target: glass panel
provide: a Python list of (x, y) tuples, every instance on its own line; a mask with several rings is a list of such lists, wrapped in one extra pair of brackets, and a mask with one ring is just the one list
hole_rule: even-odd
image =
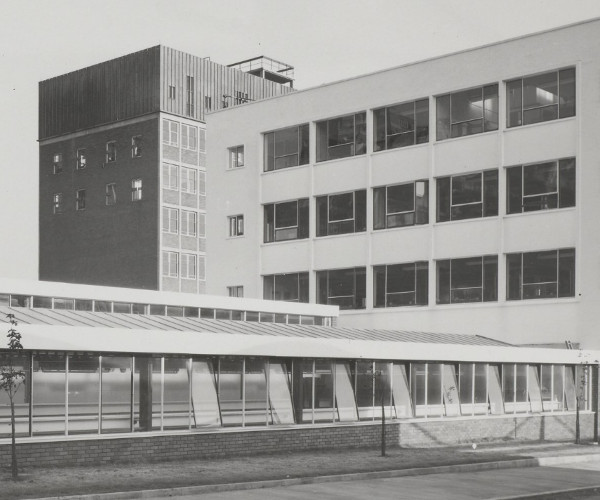
[(437, 187), (437, 221), (439, 222), (450, 221), (450, 193), (451, 177), (446, 177), (437, 179), (436, 183)]
[[(9, 356), (5, 354), (0, 354), (0, 365), (5, 370), (12, 370), (23, 372), (24, 378), (14, 379), (17, 384), (17, 388), (13, 399), (15, 411), (15, 430), (16, 436), (29, 436), (29, 402), (31, 396), (29, 392), (30, 374), (30, 361), (29, 356)], [(0, 437), (9, 437), (11, 434), (11, 415), (10, 400), (5, 390), (0, 390)]]
[(416, 304), (416, 287), (415, 264), (387, 265), (387, 272), (386, 307), (393, 307), (411, 305)]
[(425, 99), (416, 102), (415, 106), (416, 124), (416, 144), (428, 143), (429, 139), (429, 99)]
[(559, 71), (559, 117), (564, 118), (572, 116), (575, 116), (576, 110), (576, 98), (575, 75), (575, 68), (571, 68)]
[(296, 273), (289, 274), (274, 275), (274, 291), (273, 296), (274, 300), (280, 300), (285, 301), (298, 302), (299, 296), (299, 275)]
[(516, 373), (516, 403), (517, 401), (516, 410), (518, 412), (526, 412), (530, 411), (530, 405), (528, 400), (527, 373), (528, 368), (527, 365), (521, 364), (517, 364)]
[(523, 78), (523, 109), (543, 107), (558, 103), (558, 72), (549, 73)]
[(499, 120), (498, 109), (498, 84), (485, 86), (483, 90), (484, 94), (484, 131), (493, 131), (498, 129)]
[(524, 253), (522, 257), (523, 265), (523, 299), (557, 297), (558, 264), (556, 251), (548, 251), (546, 252), (538, 252)]
[(192, 360), (192, 392), (191, 396), (192, 412), (192, 428), (198, 428), (212, 426), (219, 426), (221, 423), (217, 393), (217, 387), (212, 360)]
[[(328, 218), (329, 222), (349, 220), (354, 219), (354, 193), (344, 193), (337, 195), (333, 195), (329, 197), (329, 213)], [(331, 232), (329, 234), (337, 234)]]
[(508, 410), (509, 403), (512, 410), (515, 400), (515, 381), (514, 364), (502, 364), (502, 380), (503, 398)]
[(499, 367), (495, 365), (489, 365), (488, 374), (488, 393), (490, 409), (490, 413), (494, 415), (504, 414), (503, 396), (500, 382)]
[(294, 415), (288, 369), (286, 363), (275, 361), (269, 362), (269, 398), (271, 413), (271, 423), (276, 424), (294, 424)]
[(386, 418), (392, 418), (393, 414), (392, 401), (391, 380), (391, 363), (387, 362), (375, 362), (375, 403), (378, 408), (375, 413), (375, 419), (381, 419), (381, 407), (383, 402)]
[(386, 108), (375, 110), (373, 112), (373, 122), (374, 120), (373, 129), (374, 136), (373, 141), (373, 150), (378, 151), (386, 149), (386, 121), (385, 123)]
[(402, 212), (410, 212), (415, 210), (414, 201), (415, 192), (414, 194), (414, 183), (392, 186), (387, 187), (387, 215)]
[(75, 310), (80, 311), (92, 311), (93, 307), (93, 303), (92, 300), (84, 300), (76, 299), (75, 302)]
[(131, 305), (130, 303), (126, 303), (114, 302), (113, 305), (113, 312), (116, 313), (127, 313), (127, 314), (131, 313)]
[(315, 360), (315, 382), (314, 405), (314, 418), (315, 422), (322, 421), (332, 422), (334, 417), (333, 396), (333, 384), (332, 363), (326, 359), (325, 361)]
[(451, 303), (474, 302), (482, 301), (483, 298), (482, 293), (482, 259), (478, 257), (474, 258), (458, 259), (451, 260)]
[(99, 433), (99, 411), (100, 369), (98, 356), (69, 356), (68, 393), (68, 434)]
[(311, 423), (313, 418), (313, 371), (313, 360), (293, 360), (293, 389), (294, 407), (296, 414), (295, 423)]
[(103, 301), (95, 300), (94, 303), (94, 311), (97, 312), (111, 312), (112, 310), (112, 303), (109, 301)]
[(161, 406), (162, 398), (161, 381), (162, 377), (161, 368), (161, 359), (149, 357), (135, 357), (134, 368), (134, 402), (133, 409), (134, 431), (148, 431), (160, 429), (161, 425)]
[(445, 364), (443, 365), (443, 393), (445, 409), (445, 416), (456, 416), (461, 414), (460, 407), (460, 402), (456, 379), (455, 365)]
[(542, 412), (542, 394), (539, 381), (537, 368), (535, 366), (529, 365), (528, 370), (528, 384), (529, 398), (532, 412)]
[(451, 99), (451, 104), (452, 122), (454, 123), (480, 119), (483, 117), (483, 111), (482, 88), (476, 88), (452, 94)]
[(575, 249), (561, 249), (559, 252), (559, 286), (558, 297), (575, 297)]
[(442, 364), (436, 363), (428, 363), (427, 386), (427, 416), (440, 416), (444, 415), (444, 408), (442, 402)]
[(477, 173), (475, 174), (471, 174), (452, 177), (452, 204), (455, 205), (473, 203), (477, 203), (482, 201), (482, 173)]
[(267, 402), (267, 383), (265, 365), (265, 361), (261, 359), (250, 358), (246, 358), (245, 367), (245, 425), (266, 425), (269, 414), (269, 410)]
[(552, 408), (556, 410), (563, 410), (564, 388), (563, 380), (564, 374), (564, 366), (560, 365), (553, 365), (553, 377), (552, 400)]
[(436, 99), (436, 120), (437, 124), (436, 129), (436, 137), (438, 141), (446, 139), (450, 137), (450, 94), (441, 96)]
[(335, 362), (335, 388), (336, 396), (337, 420), (344, 422), (345, 421), (358, 421), (358, 416), (351, 380), (350, 366), (349, 362)]
[(33, 296), (33, 307), (36, 308), (46, 308), (51, 309), (52, 307), (52, 299), (51, 297), (47, 297)]
[(574, 157), (569, 159), (561, 160), (559, 162), (559, 207), (562, 208), (575, 206), (576, 192), (576, 184), (575, 161)]
[(575, 411), (576, 407), (576, 396), (577, 398), (576, 389), (574, 375), (574, 366), (564, 366), (564, 381), (565, 397), (566, 409), (570, 411)]
[(422, 363), (411, 363), (411, 375), (410, 379), (411, 387), (411, 393), (413, 405), (416, 417), (426, 416), (426, 364)]
[(373, 365), (373, 361), (356, 361), (355, 368), (354, 378), (356, 403), (358, 407), (359, 420), (373, 420), (375, 412)]
[(31, 298), (30, 296), (18, 295), (11, 295), (10, 300), (10, 307), (30, 307)]
[(413, 416), (413, 410), (408, 383), (405, 364), (393, 363), (392, 380), (392, 386), (393, 402), (397, 418), (408, 418)]
[(459, 396), (463, 414), (468, 415), (474, 413), (473, 394), (473, 363), (459, 363)]
[(506, 83), (507, 97), (507, 127), (521, 126), (522, 122), (522, 79)]
[(243, 426), (243, 359), (221, 358), (219, 362), (218, 393), (223, 426)]
[(427, 224), (429, 220), (429, 210), (428, 201), (429, 197), (428, 188), (428, 181), (416, 181), (415, 184), (415, 224)]
[(507, 214), (521, 213), (523, 201), (522, 196), (522, 166), (512, 167), (507, 169)]
[(47, 434), (65, 434), (65, 390), (66, 386), (65, 367), (65, 357), (61, 355), (34, 355), (33, 362), (32, 385), (32, 430), (34, 435)]
[(165, 429), (189, 428), (190, 424), (190, 394), (188, 364), (188, 359), (182, 358), (165, 358), (164, 363), (163, 427)]
[(450, 304), (450, 278), (451, 260), (443, 260), (441, 261), (437, 261), (437, 304)]
[(131, 410), (132, 380), (131, 368), (132, 360), (130, 357), (120, 357), (102, 356), (102, 418), (101, 427), (102, 433), (130, 432), (132, 428)]

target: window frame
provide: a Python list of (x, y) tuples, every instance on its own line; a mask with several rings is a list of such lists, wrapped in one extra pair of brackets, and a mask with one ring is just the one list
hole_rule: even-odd
[(198, 151), (198, 127), (192, 125), (181, 123), (181, 148), (186, 150), (193, 151)]
[(81, 211), (85, 210), (86, 206), (86, 190), (84, 189), (78, 189), (77, 191), (76, 189), (75, 204), (75, 210), (77, 211)]
[[(268, 172), (280, 170), (309, 164), (309, 151), (310, 147), (309, 124), (305, 123), (268, 132), (263, 134), (264, 150), (263, 171)], [(285, 152), (285, 154), (277, 154), (277, 138), (278, 134), (289, 133), (295, 130), (296, 137), (296, 148), (295, 152)], [(295, 157), (297, 162), (290, 164), (286, 164), (278, 167), (278, 159)]]
[[(320, 237), (336, 235), (357, 233), (366, 231), (366, 214), (367, 210), (366, 203), (366, 188), (360, 190), (343, 192), (319, 196), (316, 197), (316, 236)], [(339, 219), (331, 219), (332, 208), (331, 204), (333, 200), (349, 195), (352, 194), (352, 209), (353, 213), (351, 218)], [(357, 196), (358, 198), (358, 204), (364, 205), (364, 214), (357, 210)], [(348, 230), (343, 227), (351, 225), (343, 224), (352, 221), (352, 230)]]
[(63, 172), (63, 153), (54, 153), (52, 158), (53, 170), (53, 174), (55, 175), (59, 174)]
[(163, 144), (170, 146), (179, 147), (179, 122), (163, 118), (162, 131), (162, 140)]
[(76, 170), (84, 170), (87, 164), (86, 148), (78, 148), (76, 151)]
[(114, 163), (117, 161), (117, 145), (115, 140), (110, 140), (112, 141), (107, 141), (105, 145), (105, 164)]
[[(451, 175), (436, 178), (436, 222), (439, 223), (499, 216), (499, 173), (498, 169), (485, 170)], [(455, 192), (454, 187), (455, 179), (472, 177), (476, 175), (480, 175), (480, 200), (460, 203), (454, 203), (454, 198)], [(467, 213), (463, 214), (457, 209), (468, 207), (474, 207), (481, 204), (481, 215), (474, 215)], [(448, 193), (443, 193), (441, 189), (448, 189)], [(447, 199), (448, 203), (442, 202)]]
[[(366, 309), (366, 267), (352, 267), (347, 268), (316, 271), (316, 286), (317, 290), (316, 299), (316, 304), (334, 305), (338, 305), (341, 310), (351, 310)], [(333, 273), (343, 273), (345, 272), (352, 272), (352, 294), (332, 295), (330, 292), (335, 283), (331, 283)], [(344, 299), (351, 298), (351, 305), (344, 304)], [(338, 279), (338, 284), (344, 285), (343, 280)], [(358, 283), (361, 278), (365, 281), (362, 283)], [(322, 296), (325, 288), (325, 297)]]
[(62, 214), (64, 211), (64, 201), (63, 194), (61, 193), (54, 193), (52, 198), (53, 214)]
[[(264, 234), (263, 243), (271, 243), (285, 241), (305, 239), (309, 237), (309, 198), (301, 198), (301, 199), (285, 201), (263, 205), (264, 221)], [(296, 224), (294, 225), (277, 227), (277, 216), (278, 208), (292, 203), (296, 203)], [(286, 235), (295, 228), (295, 235), (291, 237), (286, 237), (278, 238), (279, 233)]]
[(231, 170), (244, 167), (245, 165), (245, 154), (244, 145), (239, 145), (228, 148), (228, 169)]
[[(198, 176), (198, 171), (193, 168), (185, 167), (181, 166), (180, 168), (179, 179), (180, 189), (182, 193), (197, 194)], [(192, 179), (189, 178), (192, 177)]]
[[(177, 278), (179, 277), (179, 256), (178, 252), (162, 250), (162, 277)], [(173, 265), (174, 265), (175, 270), (172, 269)], [(165, 267), (165, 263), (167, 264)]]
[[(316, 144), (316, 163), (333, 160), (365, 155), (367, 151), (366, 111), (360, 111), (358, 112), (349, 114), (316, 122), (317, 139)], [(340, 137), (343, 121), (351, 117), (353, 121), (351, 139), (346, 142), (331, 145), (333, 133), (331, 129), (339, 120), (338, 131), (336, 135)], [(350, 146), (350, 152), (332, 155), (332, 150), (337, 151), (341, 146), (346, 147)], [(358, 139), (363, 138), (362, 143)], [(356, 151), (360, 146), (360, 151)], [(360, 121), (357, 125), (357, 119)]]
[(162, 232), (166, 234), (179, 234), (180, 229), (179, 210), (178, 208), (163, 206), (162, 209)]
[(197, 257), (195, 254), (185, 253), (181, 253), (180, 270), (180, 278), (185, 279), (196, 280), (198, 275), (197, 264)]
[(244, 214), (238, 214), (232, 215), (227, 217), (228, 221), (228, 234), (230, 238), (240, 237), (244, 236)]
[[(175, 191), (179, 191), (179, 166), (171, 163), (163, 162), (162, 165), (162, 188)], [(164, 181), (168, 179), (168, 183)]]
[(141, 178), (134, 178), (131, 182), (131, 201), (136, 202), (143, 200), (143, 182)]
[(132, 158), (140, 158), (142, 155), (142, 145), (143, 135), (139, 134), (137, 135), (132, 136), (131, 143), (131, 150)]
[[(287, 302), (302, 303), (309, 303), (309, 271), (302, 271), (300, 272), (280, 273), (262, 276), (263, 296), (263, 300), (275, 300)], [(295, 281), (296, 288), (294, 298), (286, 298), (282, 293), (289, 289), (283, 285), (287, 283), (282, 283), (285, 279)], [(279, 287), (277, 286), (279, 280)]]
[[(180, 232), (182, 236), (197, 237), (197, 232), (198, 222), (197, 212), (181, 209)], [(192, 230), (190, 230), (190, 225), (191, 227)]]
[[(373, 230), (380, 230), (429, 224), (429, 179), (420, 179), (415, 181), (376, 187), (373, 188)], [(389, 202), (390, 198), (388, 193), (390, 189), (403, 187), (412, 186), (413, 195), (412, 198), (412, 210), (395, 212), (389, 212)], [(412, 223), (406, 223), (401, 219), (395, 224), (389, 221), (407, 214), (413, 214)], [(423, 195), (419, 196), (419, 185), (423, 184)], [(423, 198), (423, 202), (419, 203), (419, 198)]]
[(107, 183), (105, 186), (105, 206), (111, 206), (116, 205), (117, 202), (116, 183), (112, 182), (114, 183)]
[[(417, 261), (413, 262), (373, 266), (373, 308), (385, 308), (415, 306), (427, 306), (429, 302), (428, 295), (429, 287), (428, 283), (429, 273), (429, 261)], [(389, 291), (390, 279), (390, 271), (398, 270), (402, 272), (407, 272), (401, 268), (409, 269), (413, 274), (412, 290)], [(406, 303), (394, 303), (391, 299), (401, 296), (407, 296), (412, 293), (413, 298), (412, 302)], [(383, 278), (383, 283), (378, 282), (380, 278)]]
[[(498, 302), (498, 255), (492, 254), (486, 255), (460, 258), (442, 259), (436, 260), (436, 304), (441, 305), (448, 305), (470, 303)], [(459, 271), (461, 266), (471, 265), (478, 259), (481, 267), (480, 278), (480, 286), (453, 286), (455, 281), (465, 280), (464, 276), (453, 276), (453, 267), (458, 267)], [(467, 292), (469, 290), (480, 290), (481, 299), (471, 301), (472, 297), (467, 296), (454, 298), (457, 294), (452, 292), (463, 291)], [(442, 281), (447, 273), (447, 290), (441, 290), (442, 286)], [(486, 265), (492, 266), (495, 270), (488, 277)], [(494, 285), (490, 288), (489, 280), (493, 281)], [(447, 270), (443, 267), (448, 266)]]
[(194, 116), (195, 110), (195, 80), (194, 76), (186, 75), (186, 116)]
[[(429, 125), (430, 105), (429, 98), (422, 98), (373, 109), (373, 152), (389, 150), (421, 144), (425, 144), (429, 142)], [(391, 125), (390, 112), (412, 104), (413, 130), (392, 134), (388, 133)], [(424, 136), (419, 134), (418, 109), (418, 105), (422, 105), (426, 102), (426, 114), (427, 118)], [(412, 133), (412, 140), (410, 144), (405, 144), (391, 145), (390, 137), (395, 136), (401, 136), (407, 137)], [(379, 122), (383, 119), (383, 123)]]
[[(436, 103), (436, 141), (440, 141), (495, 131), (499, 131), (499, 86), (497, 82), (463, 89), (441, 95), (435, 97)], [(453, 120), (453, 111), (455, 116), (460, 111), (453, 109), (453, 100), (460, 98), (469, 98), (468, 94), (477, 90), (480, 90), (481, 98), (481, 117), (467, 119)], [(469, 124), (477, 125), (478, 120), (482, 130), (472, 132), (469, 128)], [(492, 104), (491, 109), (486, 108), (486, 99), (490, 100)], [(493, 121), (489, 120), (488, 115), (496, 116), (495, 126)], [(486, 94), (487, 89), (496, 91), (494, 92)], [(447, 117), (441, 116), (445, 110)], [(462, 125), (461, 130), (457, 126)], [(455, 130), (461, 132), (455, 134)], [(486, 125), (490, 123), (490, 128)]]

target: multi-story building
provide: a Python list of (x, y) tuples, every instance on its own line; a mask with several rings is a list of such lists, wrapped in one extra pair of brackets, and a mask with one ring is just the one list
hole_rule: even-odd
[[(223, 294), (233, 287), (244, 287), (245, 296), (340, 305), (340, 326), (479, 333), (512, 343), (582, 342), (587, 348), (600, 346), (595, 330), (600, 320), (600, 230), (600, 150), (597, 136), (600, 131), (600, 20), (593, 20), (410, 64), (210, 114), (207, 123), (215, 133), (208, 138), (208, 160), (212, 197), (207, 201), (212, 217), (208, 225), (208, 293)], [(243, 148), (246, 162), (242, 165), (227, 159)]]
[[(39, 277), (45, 280), (200, 293), (205, 289), (206, 157), (204, 116), (206, 112), (291, 91), (293, 68), (263, 57), (226, 67), (202, 58), (161, 46), (155, 47), (44, 81), (39, 84), (39, 192)], [(243, 164), (243, 154), (236, 155), (237, 164)]]

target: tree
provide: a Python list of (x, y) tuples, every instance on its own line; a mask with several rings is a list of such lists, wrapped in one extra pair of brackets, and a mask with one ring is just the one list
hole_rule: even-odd
[(10, 327), (7, 334), (8, 342), (8, 354), (4, 357), (2, 366), (0, 366), (0, 389), (6, 392), (9, 398), (11, 411), (11, 434), (12, 438), (11, 445), (11, 464), (12, 478), (16, 480), (18, 476), (15, 430), (16, 425), (15, 418), (14, 398), (25, 378), (25, 372), (19, 367), (20, 363), (15, 365), (23, 348), (21, 341), (21, 334), (16, 330), (17, 322), (13, 314), (6, 314)]

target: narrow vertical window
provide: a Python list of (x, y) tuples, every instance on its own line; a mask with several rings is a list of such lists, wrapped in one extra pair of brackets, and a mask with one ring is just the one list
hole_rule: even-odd
[(64, 208), (63, 203), (63, 197), (62, 193), (57, 193), (53, 195), (53, 213), (56, 214), (62, 213)]
[(244, 235), (244, 216), (242, 215), (228, 216), (229, 234), (230, 237), (236, 237)]
[(163, 144), (174, 146), (179, 146), (179, 123), (171, 120), (163, 119), (163, 127), (162, 138)]
[(133, 179), (131, 184), (132, 194), (132, 201), (138, 201), (142, 200), (142, 179)]
[(162, 167), (162, 186), (164, 189), (177, 190), (179, 189), (178, 170), (178, 166), (170, 164), (164, 163)]
[(142, 135), (137, 135), (132, 137), (132, 158), (137, 158), (142, 156)]
[(63, 157), (62, 153), (57, 153), (53, 155), (53, 172), (54, 174), (58, 174), (62, 172), (63, 170)]
[(179, 256), (177, 252), (162, 251), (162, 275), (166, 277), (178, 277), (179, 273), (179, 264), (178, 260)]
[(86, 206), (86, 190), (82, 189), (76, 191), (76, 210), (79, 211), (84, 210)]
[(116, 143), (115, 141), (110, 141), (106, 143), (105, 152), (105, 163), (110, 163), (115, 162), (117, 158), (117, 154)]
[(195, 109), (194, 86), (194, 77), (187, 75), (186, 78), (186, 112), (187, 116), (194, 116)]
[(168, 98), (172, 100), (176, 98), (176, 87), (173, 85), (169, 85), (168, 88)]
[(110, 205), (115, 205), (116, 203), (116, 184), (114, 183), (108, 183), (110, 184), (106, 184), (105, 191), (105, 203), (107, 206)]
[(163, 219), (162, 224), (162, 231), (166, 233), (178, 234), (179, 229), (179, 211), (175, 208), (163, 207), (162, 212)]
[(238, 146), (228, 149), (229, 155), (229, 161), (228, 165), (230, 169), (237, 168), (244, 166), (244, 145)]
[(76, 166), (77, 170), (85, 169), (87, 162), (86, 149), (82, 148), (81, 148), (77, 150), (76, 157)]
[(196, 255), (183, 253), (181, 256), (181, 277), (185, 279), (196, 279), (197, 274), (196, 261)]

